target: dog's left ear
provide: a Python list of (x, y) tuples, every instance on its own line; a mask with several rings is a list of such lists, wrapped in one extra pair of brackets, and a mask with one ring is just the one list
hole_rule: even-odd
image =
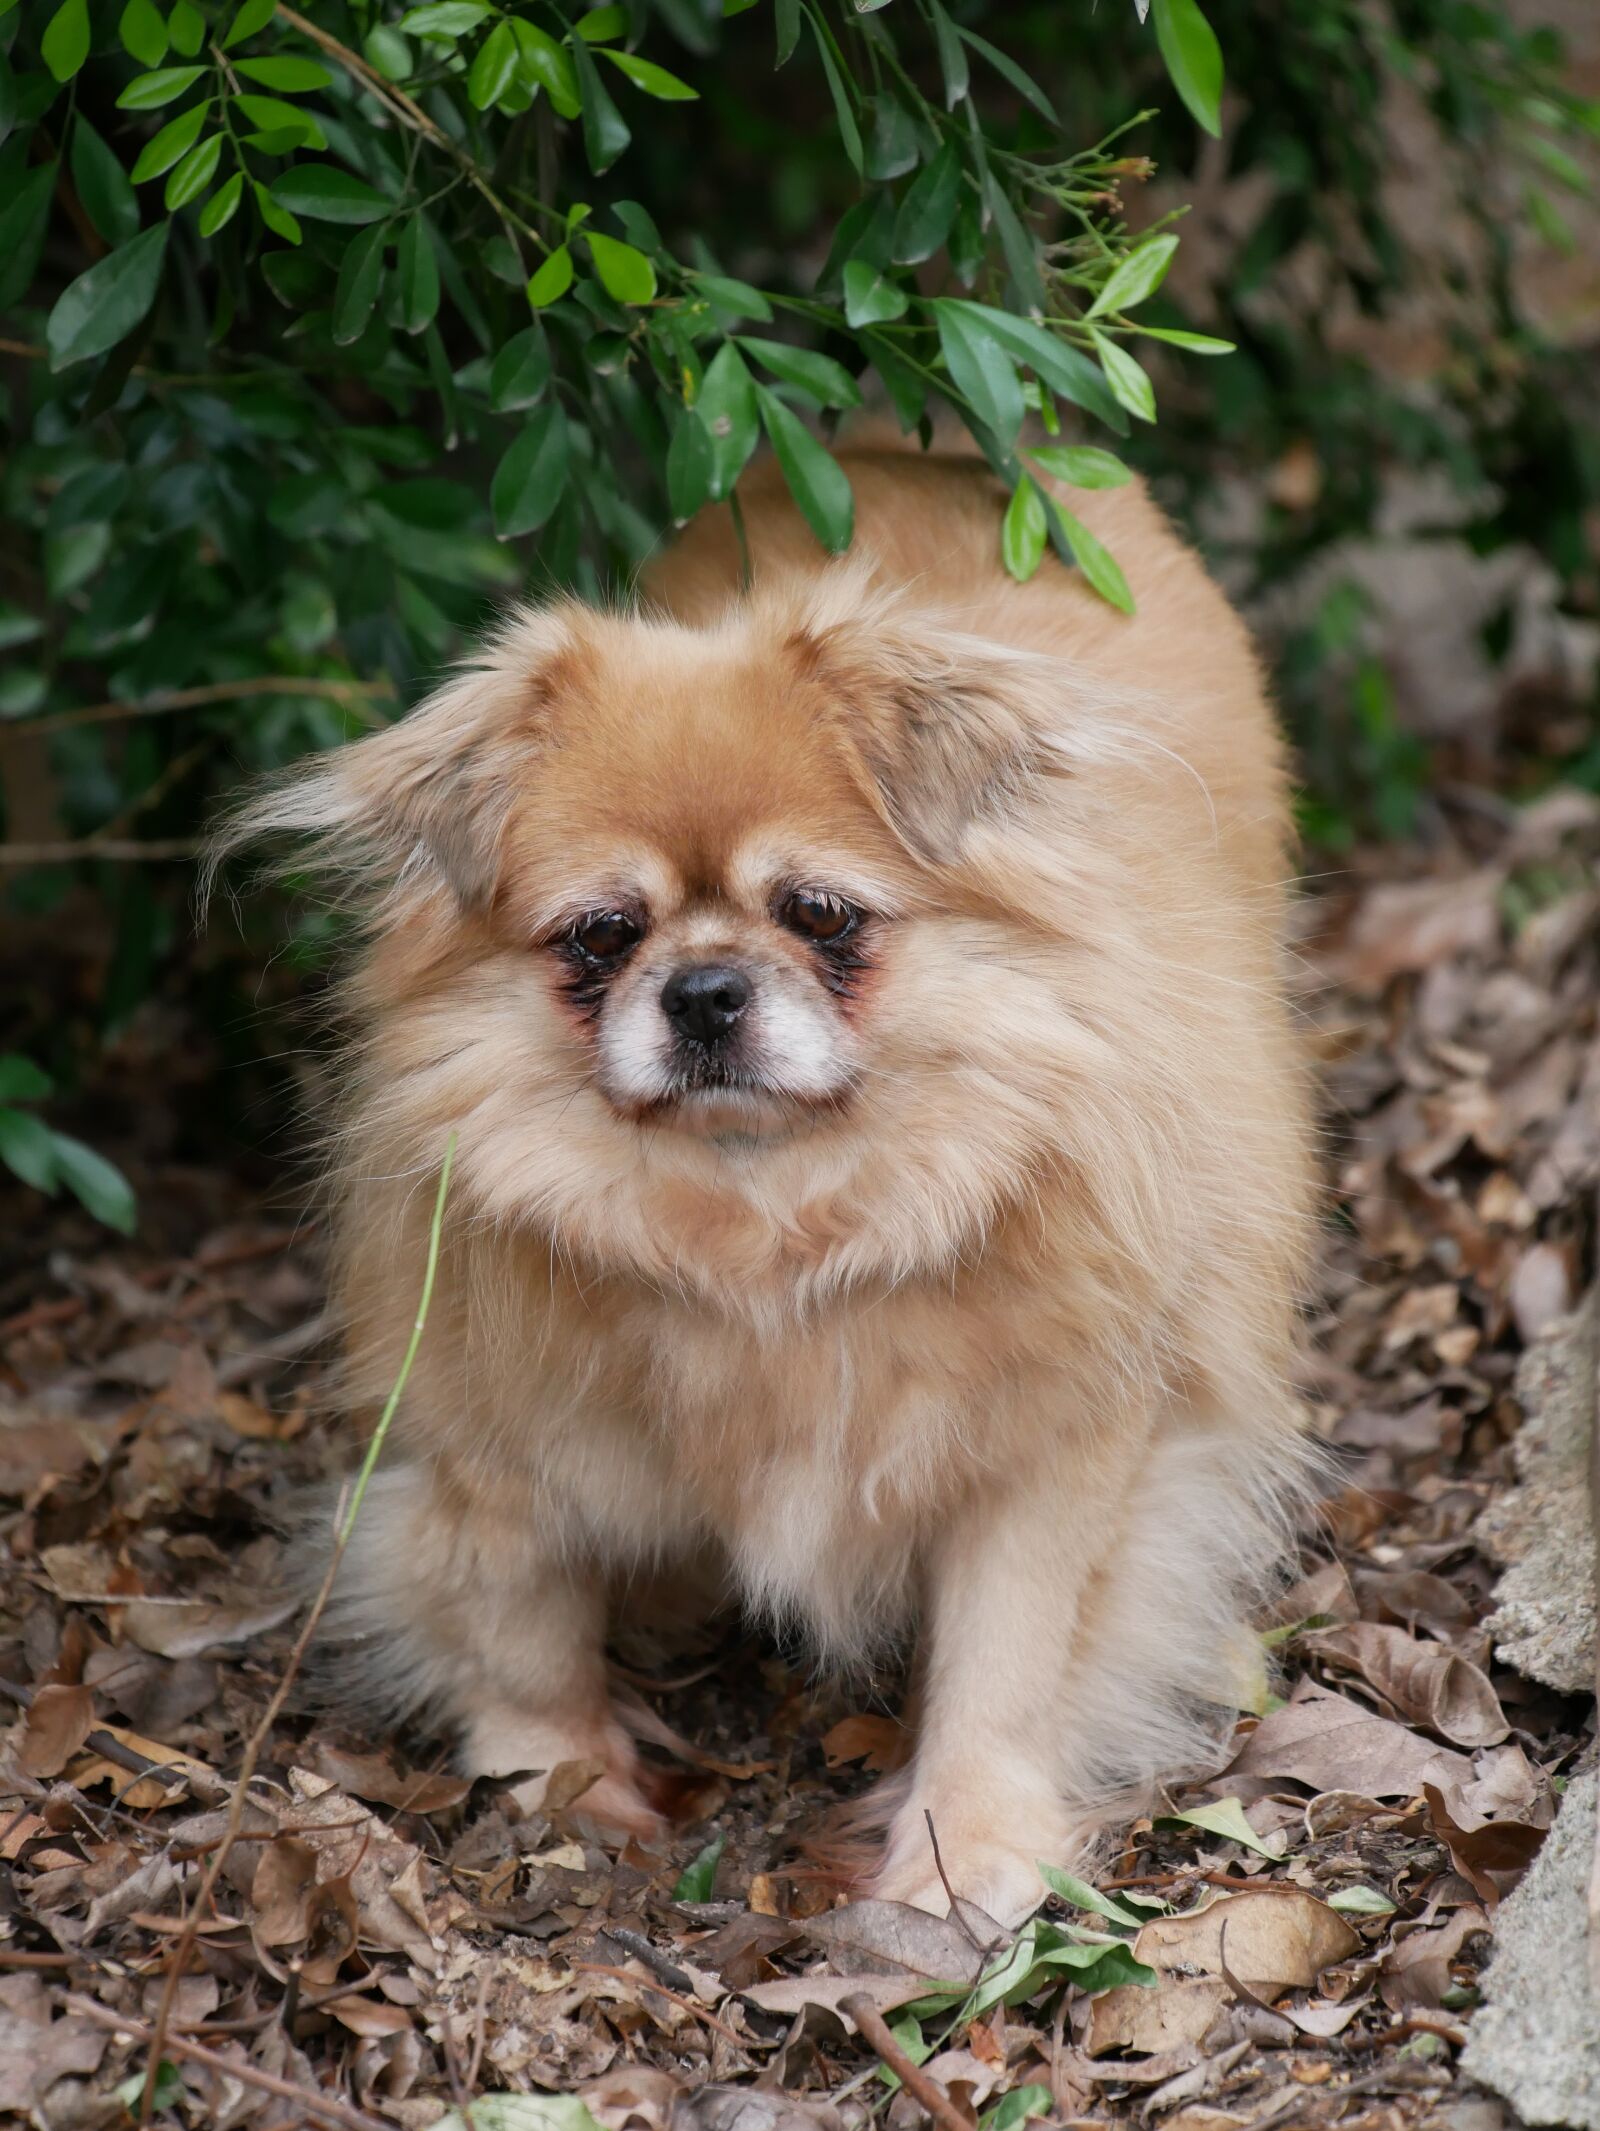
[(853, 614), (809, 616), (789, 637), (803, 667), (838, 703), (844, 734), (887, 821), (914, 854), (939, 864), (957, 860), (972, 828), (1025, 803), (1031, 789), (1058, 761), (1048, 735), (1059, 714), (1065, 676), (1053, 661), (963, 633), (870, 597)]

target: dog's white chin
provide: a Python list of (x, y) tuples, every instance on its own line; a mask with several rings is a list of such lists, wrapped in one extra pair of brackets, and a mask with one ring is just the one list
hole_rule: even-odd
[(636, 1096), (616, 1106), (625, 1116), (651, 1130), (665, 1128), (731, 1149), (781, 1141), (800, 1131), (811, 1131), (837, 1109), (845, 1090), (823, 1090), (811, 1093), (756, 1087), (701, 1087), (685, 1089), (669, 1087), (642, 1101)]

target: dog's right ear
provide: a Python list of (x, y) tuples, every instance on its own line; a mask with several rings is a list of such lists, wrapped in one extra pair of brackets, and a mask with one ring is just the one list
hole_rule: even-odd
[(571, 615), (563, 609), (521, 610), (430, 698), (393, 726), (298, 766), (245, 803), (220, 827), (205, 869), (207, 887), (224, 858), (245, 844), (267, 837), (296, 839), (298, 860), (319, 864), (369, 891), (428, 868), (468, 910), (485, 906), (493, 893), (506, 821), (525, 770), (545, 740), (550, 702), (577, 648)]

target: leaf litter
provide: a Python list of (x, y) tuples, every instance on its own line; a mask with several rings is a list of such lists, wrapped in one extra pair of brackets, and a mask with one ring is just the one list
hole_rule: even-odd
[(1043, 1908), (1015, 1935), (966, 1907), (953, 1920), (833, 1894), (802, 1847), (823, 1811), (905, 1757), (889, 1705), (816, 1679), (802, 1658), (721, 1630), (664, 1681), (618, 1673), (695, 1760), (670, 1767), (687, 1815), (662, 1853), (597, 1845), (581, 1822), (581, 1768), (561, 1809), (523, 1819), (500, 1786), (458, 1778), (440, 1740), (365, 1736), (314, 1703), (299, 1678), (263, 1733), (300, 1625), (273, 1594), (293, 1497), (346, 1462), (323, 1392), (329, 1363), (316, 1230), (260, 1219), (246, 1183), (142, 1167), (149, 1241), (111, 1248), (70, 1209), (53, 1215), (48, 1247), (0, 1259), (0, 1863), (0, 2113), (60, 2131), (137, 2121), (157, 2044), (149, 2120), (200, 2127), (397, 2126), (402, 2131), (867, 2131), (868, 2126), (1154, 2123), (1168, 2131), (1246, 2127), (1498, 2122), (1456, 2067), (1500, 1902), (1532, 1861), (1593, 1727), (1588, 1703), (1511, 1672), (1494, 1650), (1495, 1512), (1514, 1480), (1518, 1363), (1592, 1280), (1600, 1133), (1600, 805), (1564, 791), (1506, 820), (1472, 809), (1442, 849), (1364, 858), (1302, 905), (1303, 1012), (1324, 1069), (1335, 1203), (1312, 1305), (1304, 1391), (1338, 1473), (1306, 1535), (1303, 1573), (1261, 1628), (1273, 1691), (1218, 1752), (1083, 1861), (1041, 1859)]

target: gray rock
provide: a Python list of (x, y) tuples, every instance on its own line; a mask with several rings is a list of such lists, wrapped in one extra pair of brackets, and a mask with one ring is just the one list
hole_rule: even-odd
[(1524, 1880), (1497, 1910), (1494, 1952), (1484, 1980), (1484, 2003), (1471, 2022), (1460, 2067), (1468, 2076), (1502, 2096), (1528, 2125), (1572, 2127), (1572, 2131), (1600, 2131), (1600, 2006), (1590, 1974), (1587, 1891), (1595, 1850), (1596, 1774), (1593, 1768), (1572, 1780), (1549, 1836)]
[(1512, 1448), (1520, 1484), (1487, 1509), (1474, 1532), (1480, 1546), (1507, 1567), (1497, 1589), (1498, 1609), (1487, 1622), (1500, 1660), (1530, 1677), (1564, 1692), (1593, 1692), (1596, 1615), (1588, 1458), (1600, 1379), (1600, 1289), (1586, 1295), (1576, 1312), (1528, 1350), (1518, 1370), (1517, 1391), (1527, 1417)]

